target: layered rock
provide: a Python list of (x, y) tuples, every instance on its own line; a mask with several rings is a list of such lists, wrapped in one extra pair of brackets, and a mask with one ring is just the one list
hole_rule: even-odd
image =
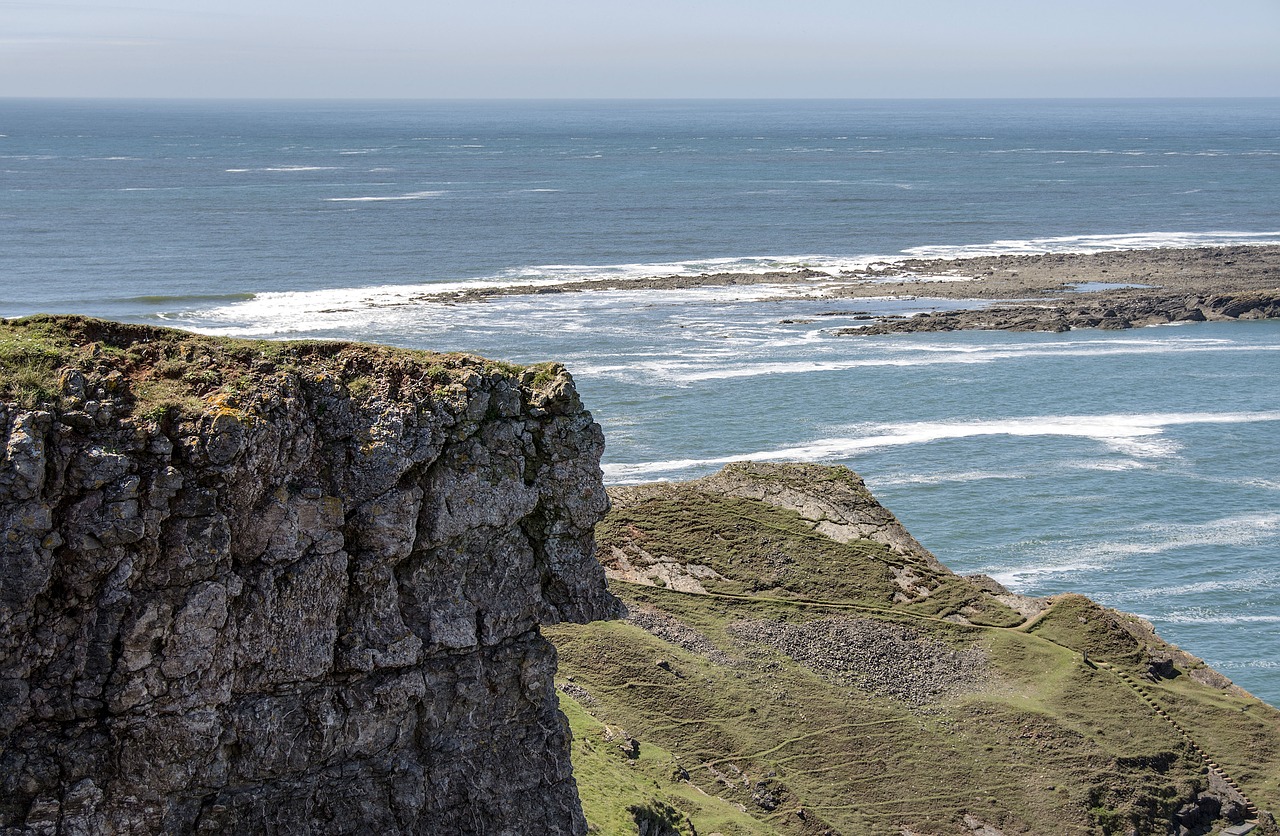
[[(581, 833), (585, 830), (568, 756), (569, 733), (551, 686), (557, 657), (538, 625), (613, 617), (619, 610), (593, 557), (592, 527), (608, 507), (598, 464), (604, 441), (563, 368), (512, 368), (470, 358), (330, 343), (243, 343), (80, 319), (3, 323), (35, 371), (57, 380), (43, 395), (0, 406), (0, 510), (7, 535), (0, 544), (0, 833)], [(15, 399), (15, 374), (9, 367), (6, 394)]]

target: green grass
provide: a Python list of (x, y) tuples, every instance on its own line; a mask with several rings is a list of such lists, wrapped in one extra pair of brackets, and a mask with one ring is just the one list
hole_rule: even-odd
[(702, 581), (708, 591), (892, 608), (899, 589), (892, 570), (908, 566), (926, 585), (937, 588), (927, 597), (906, 607), (905, 611), (939, 618), (963, 612), (973, 622), (1011, 626), (1022, 622), (1021, 616), (978, 590), (974, 585), (948, 572), (939, 572), (919, 557), (896, 554), (883, 544), (868, 540), (842, 544), (812, 531), (812, 524), (794, 511), (748, 499), (710, 495), (686, 486), (669, 486), (642, 500), (616, 509), (596, 527), (598, 550), (605, 555), (615, 548), (625, 552), (641, 549), (660, 560), (701, 564), (712, 567), (725, 581)]
[[(801, 605), (771, 603), (762, 607), (708, 603), (710, 610), (700, 611), (700, 597), (645, 588), (650, 605), (669, 597), (663, 609), (698, 629), (737, 662), (732, 666), (717, 665), (624, 623), (564, 626), (548, 631), (561, 652), (561, 669), (598, 700), (594, 715), (680, 757), (697, 787), (747, 808), (753, 816), (785, 833), (802, 833), (819, 822), (839, 833), (887, 833), (905, 825), (920, 833), (959, 833), (967, 813), (1011, 832), (1036, 832), (1037, 821), (1064, 821), (1062, 832), (1090, 832), (1097, 791), (1123, 778), (1130, 781), (1114, 806), (1163, 791), (1164, 776), (1153, 782), (1108, 766), (1119, 756), (1177, 757), (1182, 743), (1161, 720), (1117, 714), (1115, 689), (1077, 661), (1077, 655), (1022, 633), (999, 631), (988, 638), (997, 671), (1007, 657), (1019, 660), (1016, 670), (1023, 673), (1025, 659), (1039, 657), (1056, 676), (1000, 678), (982, 691), (921, 711), (893, 700), (833, 684), (786, 657), (764, 648), (734, 643), (724, 628), (743, 617), (821, 618)], [(788, 802), (771, 812), (753, 803), (751, 788), (766, 778), (777, 785)], [(1193, 783), (1197, 764), (1182, 757), (1172, 785)], [(949, 639), (968, 638), (973, 628), (956, 627)], [(928, 621), (942, 635), (952, 628)], [(746, 784), (724, 779), (745, 774)], [(804, 808), (806, 821), (794, 814)]]
[[(309, 384), (334, 383), (357, 403), (376, 404), (400, 399), (429, 397), (439, 390), (483, 376), (513, 378), (524, 387), (535, 390), (547, 385), (562, 372), (554, 363), (525, 368), (458, 353), (437, 353), (333, 341), (273, 341), (232, 339), (82, 317), (41, 315), (0, 322), (0, 401), (15, 402), (24, 408), (79, 409), (85, 400), (112, 400), (139, 418), (158, 421), (170, 417), (195, 417), (211, 409), (247, 409), (258, 395), (290, 376)], [(83, 395), (73, 391), (66, 375), (78, 372), (87, 382)]]
[(580, 795), (591, 832), (602, 834), (634, 834), (636, 830), (636, 811), (642, 809), (665, 814), (670, 824), (684, 836), (717, 832), (730, 836), (766, 836), (777, 832), (721, 799), (701, 793), (681, 777), (683, 767), (672, 753), (649, 742), (642, 743), (636, 758), (629, 757), (623, 746), (625, 730), (605, 725), (596, 719), (573, 698), (561, 692), (559, 705), (568, 718), (573, 734), (573, 757)]
[[(709, 495), (685, 486), (667, 486), (627, 498), (598, 527), (600, 549), (714, 567), (726, 580), (705, 584), (710, 595), (614, 581), (612, 588), (632, 610), (662, 613), (698, 635), (676, 645), (627, 622), (563, 625), (545, 629), (560, 652), (560, 674), (590, 694), (575, 723), (623, 728), (665, 765), (679, 763), (688, 781), (663, 776), (618, 785), (619, 758), (574, 747), (575, 766), (590, 821), (604, 823), (600, 832), (635, 833), (624, 810), (642, 796), (683, 811), (701, 834), (712, 832), (677, 802), (682, 795), (715, 799), (779, 834), (887, 834), (907, 827), (918, 834), (970, 834), (966, 815), (1011, 834), (1165, 833), (1173, 810), (1208, 784), (1204, 766), (1184, 737), (1099, 661), (1141, 675), (1151, 642), (1127, 618), (1077, 596), (1063, 596), (1043, 618), (1024, 630), (998, 606), (984, 610), (983, 593), (963, 578), (934, 571), (935, 592), (921, 603), (894, 603), (891, 567), (907, 560), (872, 542), (843, 545), (814, 534), (799, 515), (760, 502)], [(736, 625), (765, 621), (802, 622), (828, 618), (868, 618), (909, 626), (924, 638), (960, 649), (977, 646), (986, 654), (988, 674), (970, 691), (919, 707), (833, 680), (761, 642)], [(1280, 713), (1260, 702), (1210, 688), (1183, 675), (1150, 688), (1264, 809), (1280, 806)], [(993, 615), (987, 624), (956, 624), (944, 618), (962, 609)], [(622, 777), (640, 774), (633, 761)]]

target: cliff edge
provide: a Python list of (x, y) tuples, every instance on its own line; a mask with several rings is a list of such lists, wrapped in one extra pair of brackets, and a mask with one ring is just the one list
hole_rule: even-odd
[(0, 321), (0, 509), (6, 534), (0, 545), (0, 833), (585, 833), (569, 760), (569, 732), (552, 685), (557, 656), (538, 625), (615, 617), (621, 612), (592, 553), (592, 528), (608, 507), (598, 464), (604, 440), (562, 367), (519, 368), (473, 358), (327, 342), (285, 343), (234, 341), (68, 316)]

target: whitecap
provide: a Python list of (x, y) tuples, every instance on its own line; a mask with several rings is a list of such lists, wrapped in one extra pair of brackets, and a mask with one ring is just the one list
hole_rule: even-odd
[(1133, 530), (1122, 540), (1104, 541), (1081, 546), (1076, 550), (1078, 554), (1112, 558), (1120, 558), (1138, 555), (1155, 555), (1181, 549), (1207, 547), (1235, 547), (1261, 543), (1280, 535), (1280, 513), (1252, 513), (1230, 516), (1201, 523), (1177, 523), (1144, 525)]
[[(660, 474), (672, 474), (694, 469), (711, 469), (736, 461), (830, 461), (849, 458), (864, 452), (890, 447), (1003, 435), (1013, 437), (1073, 437), (1091, 439), (1131, 456), (1162, 456), (1170, 454), (1170, 444), (1157, 438), (1169, 426), (1208, 424), (1233, 424), (1280, 421), (1280, 411), (1265, 412), (1118, 414), (1087, 416), (1053, 416), (946, 422), (913, 422), (864, 426), (862, 435), (816, 439), (800, 445), (721, 456), (632, 463), (609, 463), (604, 466), (605, 476), (612, 481), (633, 481)], [(1120, 546), (1109, 544), (1097, 547), (1103, 552), (1114, 553)], [(1153, 551), (1174, 547), (1168, 544)]]
[(1013, 254), (1068, 253), (1087, 253), (1138, 249), (1203, 247), (1210, 246), (1280, 244), (1280, 231), (1224, 231), (1203, 232), (1149, 232), (1102, 235), (1083, 235), (999, 240), (983, 245), (930, 245), (908, 248), (902, 252), (912, 257), (952, 259)]
[(1150, 587), (1131, 591), (1127, 597), (1138, 599), (1156, 598), (1161, 599), (1186, 596), (1198, 596), (1220, 592), (1239, 593), (1251, 593), (1264, 588), (1274, 588), (1277, 584), (1277, 579), (1272, 571), (1256, 570), (1245, 574), (1231, 577), (1167, 586)]
[(229, 168), (224, 171), (228, 173), (265, 172), (273, 172), (277, 173), (286, 172), (299, 172), (339, 170), (340, 167), (334, 166), (292, 165), (279, 165), (251, 168)]
[(1080, 461), (1069, 462), (1065, 465), (1071, 469), (1100, 471), (1107, 472), (1120, 472), (1145, 469), (1149, 469), (1154, 465), (1134, 459), (1119, 459), (1117, 460), (1093, 461)]
[(328, 202), (375, 202), (398, 201), (408, 201), (428, 199), (442, 196), (448, 193), (448, 191), (428, 190), (390, 196), (368, 196), (323, 198)]
[(923, 485), (927, 486), (954, 483), (964, 483), (980, 481), (1013, 480), (1024, 480), (1030, 477), (1025, 473), (990, 471), (967, 471), (963, 472), (952, 472), (896, 475), (892, 476), (867, 477), (868, 484), (875, 488), (881, 486)]
[(1044, 564), (1011, 568), (985, 568), (982, 572), (1014, 592), (1028, 589), (1038, 580), (1081, 572), (1094, 572), (1104, 568), (1101, 564), (1090, 562), (1071, 562), (1052, 565)]
[(1161, 623), (1201, 625), (1273, 624), (1280, 624), (1280, 614), (1234, 614), (1204, 607), (1194, 607), (1162, 614), (1143, 616), (1157, 625)]
[(1280, 345), (1239, 345), (1229, 341), (1167, 340), (1134, 340), (1067, 342), (1052, 344), (1031, 343), (1022, 345), (965, 346), (906, 344), (897, 352), (873, 356), (834, 360), (794, 360), (790, 361), (746, 362), (730, 365), (681, 367), (674, 365), (669, 369), (668, 379), (689, 383), (789, 374), (813, 374), (874, 367), (907, 367), (952, 364), (980, 364), (1038, 358), (1097, 358), (1111, 356), (1217, 352), (1247, 353), (1280, 351)]

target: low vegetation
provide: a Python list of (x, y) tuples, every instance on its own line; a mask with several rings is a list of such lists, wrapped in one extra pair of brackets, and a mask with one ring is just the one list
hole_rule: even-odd
[[(621, 557), (713, 569), (698, 575), (701, 591), (614, 580), (611, 586), (632, 612), (627, 621), (548, 628), (559, 650), (562, 702), (575, 731), (574, 762), (588, 820), (596, 833), (847, 834), (1166, 834), (1178, 810), (1211, 785), (1202, 752), (1209, 752), (1254, 803), (1266, 809), (1280, 804), (1280, 712), (1233, 688), (1219, 689), (1196, 680), (1182, 667), (1153, 683), (1151, 659), (1171, 649), (1131, 620), (1078, 596), (1063, 596), (1030, 623), (965, 578), (937, 572), (874, 541), (841, 544), (820, 536), (795, 511), (682, 486), (656, 486), (638, 499), (633, 492), (598, 528), (599, 549), (607, 565)], [(895, 602), (894, 568), (906, 564), (928, 579), (935, 591), (921, 600)], [(1193, 740), (1150, 706), (1119, 674), (1141, 681)], [(634, 809), (646, 809), (669, 825), (638, 831)]]
[(440, 389), (467, 382), (474, 375), (515, 377), (535, 389), (555, 379), (560, 367), (550, 363), (523, 367), (456, 353), (444, 354), (333, 341), (276, 341), (232, 339), (82, 317), (41, 315), (11, 320), (0, 319), (0, 400), (28, 408), (83, 409), (86, 403), (109, 400), (138, 417), (151, 420), (199, 415), (210, 409), (238, 409), (250, 403), (266, 381), (294, 374), (320, 381), (329, 378), (360, 402), (396, 399), (406, 387)]

